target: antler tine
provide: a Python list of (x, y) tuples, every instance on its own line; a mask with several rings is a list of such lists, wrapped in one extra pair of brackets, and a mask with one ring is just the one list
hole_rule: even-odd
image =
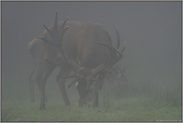
[(117, 38), (116, 36), (117, 41), (117, 45), (116, 48), (119, 49), (120, 45), (120, 35), (118, 30), (114, 24), (113, 25), (115, 29), (116, 34)]
[(55, 36), (52, 36), (56, 38), (57, 36), (57, 11), (55, 15), (55, 20), (53, 28), (53, 35)]
[(47, 30), (49, 34), (53, 37), (53, 35), (51, 31), (43, 24), (43, 27)]
[(63, 41), (63, 37), (66, 31), (69, 27), (68, 25), (62, 32), (61, 35), (59, 42), (59, 44), (62, 44)]
[(44, 25), (43, 26), (46, 30), (51, 36), (53, 41), (51, 42), (47, 40), (48, 39), (41, 37), (43, 38), (39, 38), (41, 39), (45, 42), (52, 45), (56, 46), (58, 49), (58, 45), (60, 49), (59, 43), (60, 44), (61, 44), (63, 39), (63, 37), (66, 31), (69, 27), (67, 26), (65, 29), (64, 27), (66, 23), (69, 18), (67, 17), (63, 23), (61, 27), (61, 31), (58, 31), (61, 32), (61, 36), (59, 40), (58, 32), (57, 28), (58, 28), (57, 19), (57, 11), (55, 15), (55, 20), (52, 31), (49, 29)]
[(61, 31), (62, 31), (65, 25), (69, 18), (68, 16), (63, 23), (61, 27)]
[(74, 69), (76, 75), (80, 69), (80, 67), (73, 59), (69, 59), (69, 61), (72, 65), (72, 66)]
[(53, 33), (49, 30), (51, 29), (49, 29), (44, 25), (43, 24), (44, 27), (52, 37), (52, 38), (56, 38), (57, 36), (57, 11), (55, 15), (55, 20), (53, 28)]
[(70, 27), (68, 25), (65, 29), (64, 27), (69, 18), (68, 16), (63, 23), (60, 29), (61, 34), (60, 39), (58, 43), (61, 44), (63, 40), (62, 41), (65, 31), (68, 30), (66, 29)]
[(111, 56), (116, 57), (116, 52), (120, 54), (121, 55), (120, 51), (115, 47), (111, 46), (111, 45), (99, 42), (97, 42), (97, 43), (106, 47), (110, 50), (111, 54)]
[[(117, 42), (117, 46), (116, 47), (119, 51), (120, 43), (120, 34), (116, 26), (113, 24), (113, 25), (115, 29), (116, 34), (117, 38), (116, 36)], [(121, 53), (122, 55), (125, 49), (125, 43), (127, 42), (124, 42), (124, 46), (122, 50), (120, 51)]]
[(116, 56), (112, 63), (111, 62), (111, 67), (121, 59), (122, 59), (124, 50), (125, 50), (125, 47), (123, 47), (123, 48), (120, 52), (119, 54), (121, 55)]

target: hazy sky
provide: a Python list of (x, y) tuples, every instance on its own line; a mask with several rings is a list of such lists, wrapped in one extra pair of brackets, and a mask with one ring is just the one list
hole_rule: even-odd
[[(27, 49), (27, 44), (36, 37), (41, 35), (44, 30), (43, 25), (44, 24), (48, 27), (52, 25), (54, 21), (55, 12), (58, 12), (58, 20), (62, 21), (68, 16), (70, 21), (89, 21), (100, 24), (105, 30), (109, 32), (114, 44), (116, 43), (116, 38), (115, 31), (112, 24), (115, 24), (120, 32), (121, 38), (121, 44), (126, 41), (126, 48), (123, 59), (118, 64), (126, 67), (126, 75), (130, 82), (146, 80), (150, 78), (156, 80), (161, 79), (180, 84), (181, 80), (181, 2), (2, 2), (1, 29), (2, 33), (2, 84), (3, 92), (15, 91), (21, 88), (21, 86), (28, 86), (28, 77), (33, 69), (33, 61)], [(23, 90), (27, 91), (28, 87)]]

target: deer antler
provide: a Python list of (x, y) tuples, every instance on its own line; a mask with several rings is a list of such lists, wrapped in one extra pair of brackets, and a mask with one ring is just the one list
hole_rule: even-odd
[[(99, 81), (99, 80), (95, 78), (97, 74), (98, 75), (102, 70), (106, 69), (107, 71), (107, 68), (110, 68), (124, 56), (122, 55), (125, 49), (125, 47), (122, 47), (124, 48), (120, 51), (119, 52), (120, 42), (120, 35), (118, 30), (114, 24), (115, 31), (117, 36), (116, 40), (117, 38), (117, 46), (115, 47), (111, 46), (113, 45), (105, 44), (100, 42), (96, 42), (99, 44), (106, 47), (110, 50), (111, 58), (111, 59), (108, 63), (104, 63), (98, 66), (97, 68), (93, 69), (91, 75), (85, 78), (87, 82), (87, 84), (86, 88), (88, 88), (89, 83), (91, 80), (95, 81)], [(76, 74), (75, 78), (70, 84), (69, 86), (68, 84), (68, 88), (70, 88), (75, 82), (79, 80), (79, 78), (81, 79), (78, 75), (79, 70), (81, 69), (77, 63), (73, 60), (68, 58), (67, 54), (66, 56), (69, 60), (69, 61), (72, 65), (74, 68), (76, 72), (75, 74)]]
[[(61, 53), (64, 59), (65, 60), (67, 61), (68, 59), (65, 55), (65, 54), (62, 48), (63, 37), (66, 31), (69, 27), (67, 26), (65, 29), (64, 27), (66, 23), (69, 18), (67, 17), (63, 23), (61, 27), (61, 31), (58, 31), (57, 28), (58, 24), (57, 23), (57, 11), (55, 15), (55, 20), (54, 25), (52, 31), (49, 29), (44, 25), (43, 25), (44, 27), (50, 35), (52, 37), (52, 41), (48, 41), (46, 37), (45, 39), (44, 37), (38, 39), (41, 39), (45, 42), (56, 47)], [(61, 34), (58, 34), (58, 32), (61, 32)]]
[(114, 24), (112, 25), (114, 26), (117, 37), (116, 36), (117, 42), (117, 46), (115, 47), (111, 46), (113, 45), (105, 44), (100, 42), (96, 42), (99, 44), (106, 47), (110, 50), (111, 56), (111, 60), (108, 65), (108, 67), (111, 67), (116, 63), (123, 57), (123, 53), (125, 49), (125, 45), (121, 51), (119, 51), (120, 43), (120, 35), (118, 30)]
[(117, 41), (117, 45), (116, 48), (119, 49), (120, 43), (120, 35), (118, 30), (114, 24), (112, 25), (114, 26), (117, 37), (116, 36)]

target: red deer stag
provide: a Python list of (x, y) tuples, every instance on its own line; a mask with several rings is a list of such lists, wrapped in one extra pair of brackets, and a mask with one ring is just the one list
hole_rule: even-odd
[[(89, 22), (79, 22), (71, 21), (67, 22), (68, 17), (64, 22), (59, 22), (57, 25), (57, 13), (56, 13), (54, 25), (49, 28), (43, 25), (46, 30), (45, 31), (42, 38), (41, 38), (44, 42), (45, 55), (44, 58), (47, 59), (47, 62), (44, 62), (46, 70), (46, 72), (44, 68), (43, 76), (41, 80), (41, 109), (45, 109), (45, 86), (46, 80), (57, 64), (61, 64), (61, 70), (57, 78), (57, 81), (66, 105), (70, 105), (69, 99), (65, 90), (65, 79), (70, 77), (74, 77), (74, 79), (69, 86), (69, 87), (76, 83), (76, 87), (79, 95), (78, 105), (82, 107), (83, 106), (88, 106), (89, 102), (93, 101), (93, 107), (98, 106), (98, 92), (101, 88), (104, 81), (105, 76), (108, 71), (112, 70), (113, 65), (121, 59), (124, 51), (125, 47), (119, 52), (120, 38), (119, 33), (116, 27), (114, 25), (117, 36), (117, 47), (113, 47), (112, 44), (111, 39), (108, 33), (98, 24), (93, 23)], [(73, 68), (75, 75), (69, 76), (68, 75)], [(65, 29), (64, 26), (68, 26)], [(61, 63), (57, 62), (61, 61)]]
[[(75, 72), (74, 79), (68, 87), (71, 87), (75, 82), (79, 95), (79, 99), (78, 106), (87, 106), (89, 102), (93, 100), (93, 107), (98, 106), (98, 90), (101, 89), (104, 78), (107, 72), (112, 70), (112, 66), (122, 58), (122, 54), (125, 48), (125, 46), (119, 53), (120, 38), (118, 30), (115, 28), (117, 35), (117, 48), (113, 47), (111, 43), (111, 39), (108, 33), (98, 24), (94, 24), (90, 22), (72, 22), (74, 21), (67, 22), (68, 18), (63, 22), (59, 22), (57, 25), (57, 13), (56, 13), (54, 26), (52, 26), (48, 29), (45, 25), (45, 30), (42, 38), (37, 38), (30, 42), (28, 46), (31, 53), (34, 59), (35, 63), (35, 69), (30, 77), (30, 82), (37, 81), (39, 88), (41, 92), (41, 104), (40, 109), (45, 109), (45, 87), (46, 81), (56, 66), (61, 66), (61, 69), (57, 78), (57, 82), (61, 91), (65, 104), (66, 105), (71, 105), (67, 95), (65, 88), (65, 79), (69, 77), (69, 73), (73, 68), (74, 74)], [(31, 98), (33, 101), (33, 92)], [(64, 28), (64, 26), (70, 26), (68, 27)], [(34, 86), (30, 86), (31, 88)], [(40, 41), (43, 40), (44, 42)]]

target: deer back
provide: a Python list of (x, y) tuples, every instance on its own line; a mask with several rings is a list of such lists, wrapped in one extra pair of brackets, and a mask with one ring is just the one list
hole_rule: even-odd
[(79, 66), (86, 67), (91, 69), (96, 67), (104, 62), (107, 62), (110, 58), (110, 54), (109, 49), (97, 43), (97, 42), (108, 43), (106, 44), (111, 44), (111, 39), (109, 35), (99, 24), (95, 24), (90, 22), (84, 22), (86, 23), (81, 23), (74, 27), (75, 28), (70, 27), (69, 23), (67, 23), (69, 27), (69, 28), (65, 34), (64, 38), (63, 47), (64, 50), (68, 56), (74, 59), (78, 62)]

